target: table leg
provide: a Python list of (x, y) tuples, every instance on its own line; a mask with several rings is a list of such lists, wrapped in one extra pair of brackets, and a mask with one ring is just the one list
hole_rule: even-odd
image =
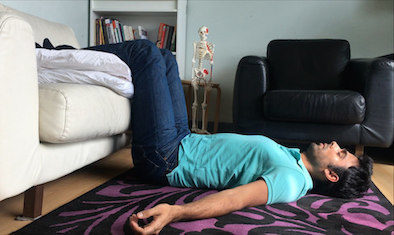
[(191, 108), (192, 92), (192, 85), (189, 85), (188, 87), (187, 102), (187, 106), (188, 120), (191, 120)]
[(220, 109), (221, 97), (221, 89), (218, 85), (216, 88), (217, 89), (216, 106), (215, 116), (214, 125), (214, 131), (212, 132), (217, 133), (218, 128), (219, 116)]
[(210, 98), (210, 93), (211, 89), (210, 88), (207, 92), (207, 98), (206, 96), (207, 100), (206, 99), (207, 103), (207, 108), (206, 108), (204, 120), (205, 120), (205, 124), (203, 128), (205, 130), (207, 130), (208, 118), (208, 113)]

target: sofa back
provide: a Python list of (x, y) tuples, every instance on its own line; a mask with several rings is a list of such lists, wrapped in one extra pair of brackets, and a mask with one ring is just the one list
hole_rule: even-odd
[(269, 67), (269, 79), (268, 83), (269, 89), (311, 90), (329, 90), (342, 89), (343, 87), (341, 76), (346, 66), (350, 59), (350, 44), (345, 40), (317, 39), (315, 40), (274, 40), (269, 43), (267, 50), (267, 56)]
[(76, 48), (80, 48), (79, 44), (72, 29), (65, 25), (48, 21), (39, 17), (38, 17), (21, 12), (6, 6), (0, 3), (0, 25), (3, 20), (9, 16), (15, 15), (21, 18), (30, 24), (33, 31), (35, 41), (41, 45), (42, 45), (44, 39), (48, 38), (54, 46), (61, 45), (70, 45)]

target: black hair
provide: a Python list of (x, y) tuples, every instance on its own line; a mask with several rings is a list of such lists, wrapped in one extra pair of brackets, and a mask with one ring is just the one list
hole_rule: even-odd
[(372, 171), (373, 161), (369, 156), (365, 155), (357, 156), (360, 165), (356, 167), (354, 166), (347, 168), (347, 169), (330, 165), (327, 167), (335, 172), (339, 176), (339, 180), (336, 182), (332, 182), (326, 179), (324, 180), (314, 179), (314, 186), (311, 192), (329, 196), (343, 198), (348, 198), (346, 199), (361, 197), (370, 187)]

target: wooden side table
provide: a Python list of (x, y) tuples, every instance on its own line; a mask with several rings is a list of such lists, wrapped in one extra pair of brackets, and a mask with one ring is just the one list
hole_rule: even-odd
[[(220, 107), (221, 93), (220, 85), (217, 83), (212, 83), (212, 88), (216, 89), (216, 106), (214, 124), (214, 128), (213, 133), (217, 133), (219, 118)], [(190, 80), (182, 80), (182, 85), (188, 86), (188, 88), (186, 96), (185, 95), (186, 100), (188, 119), (191, 120), (191, 114), (192, 116), (191, 110), (193, 99), (193, 87)], [(209, 98), (210, 96), (210, 91), (208, 91), (207, 94), (207, 108), (205, 114), (205, 120), (207, 120), (205, 124), (205, 129), (207, 129), (209, 104), (210, 100)], [(203, 87), (203, 83), (199, 83), (199, 87)], [(198, 102), (200, 106), (200, 103), (204, 100), (202, 100)]]

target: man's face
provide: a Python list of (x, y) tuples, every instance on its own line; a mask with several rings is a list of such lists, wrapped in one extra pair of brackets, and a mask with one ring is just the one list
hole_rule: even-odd
[(306, 152), (306, 155), (311, 164), (315, 167), (320, 167), (318, 168), (325, 169), (329, 165), (345, 168), (346, 169), (352, 166), (358, 166), (359, 162), (357, 157), (349, 152), (345, 149), (340, 147), (335, 141), (330, 142), (329, 144), (325, 143), (318, 143), (320, 144), (313, 143), (309, 146)]

